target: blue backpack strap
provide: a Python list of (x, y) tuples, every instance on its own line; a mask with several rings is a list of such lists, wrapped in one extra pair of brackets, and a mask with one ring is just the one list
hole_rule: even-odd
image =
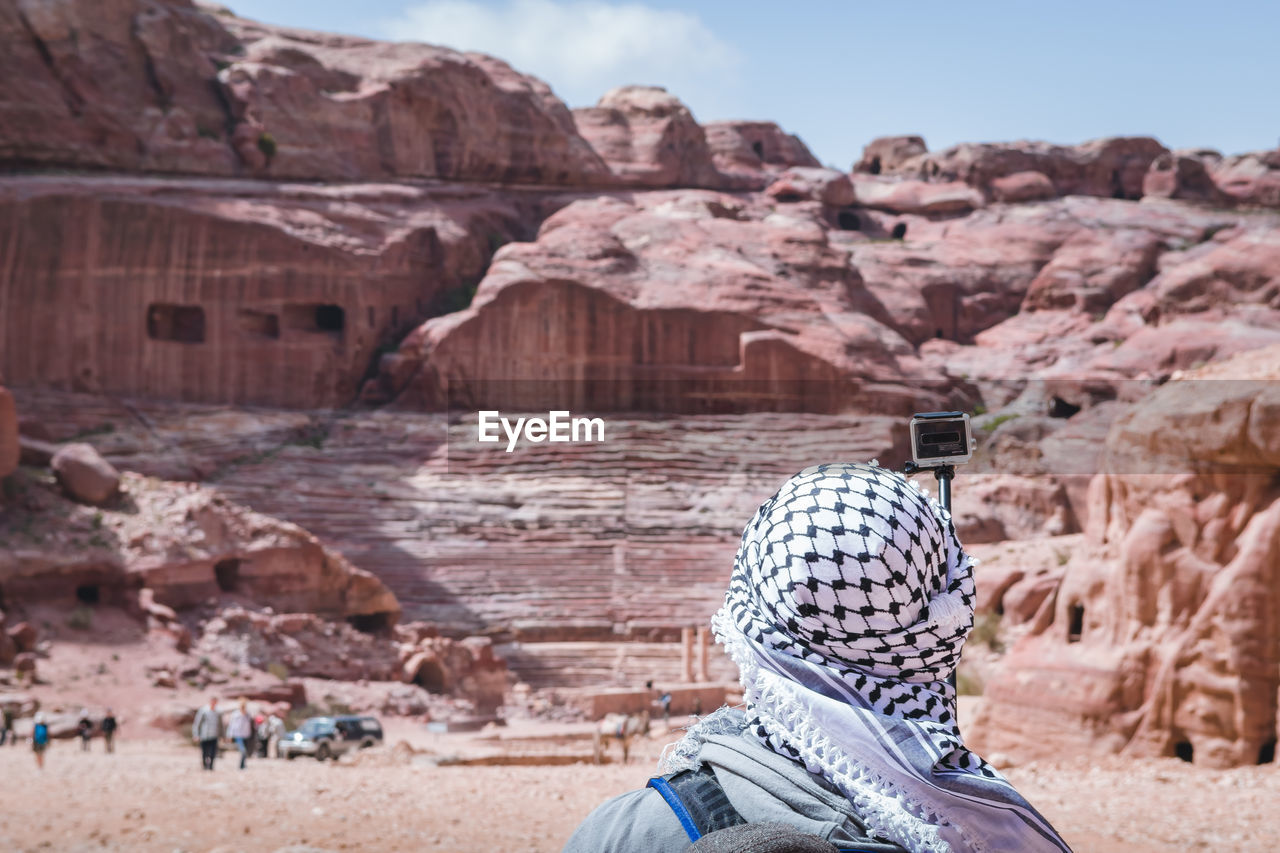
[(692, 842), (696, 842), (704, 835), (721, 829), (746, 823), (745, 819), (732, 806), (711, 769), (704, 765), (694, 770), (687, 770), (650, 779), (647, 786), (656, 789), (671, 808)]
[[(656, 790), (663, 798), (679, 820), (691, 842), (696, 842), (705, 835), (718, 830), (747, 823), (729, 801), (712, 770), (706, 764), (696, 768), (649, 779), (647, 786)], [(867, 837), (849, 846), (838, 848), (841, 853), (907, 853), (902, 847), (892, 842)]]

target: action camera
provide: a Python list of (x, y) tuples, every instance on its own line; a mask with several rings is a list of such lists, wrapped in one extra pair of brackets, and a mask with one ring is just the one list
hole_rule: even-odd
[(971, 431), (969, 414), (957, 411), (945, 412), (917, 413), (913, 416), (909, 425), (910, 429), (912, 457), (917, 468), (933, 468), (965, 463), (970, 460), (974, 444)]

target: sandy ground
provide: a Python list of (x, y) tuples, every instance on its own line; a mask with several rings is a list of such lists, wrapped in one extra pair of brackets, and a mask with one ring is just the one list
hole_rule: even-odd
[[(46, 769), (38, 772), (28, 746), (0, 749), (0, 772), (4, 801), (0, 811), (0, 851), (274, 851), (295, 846), (334, 851), (557, 851), (586, 813), (607, 797), (643, 785), (667, 736), (642, 743), (632, 764), (536, 766), (436, 766), (420, 756), (411, 763), (397, 763), (389, 746), (337, 762), (255, 760), (243, 772), (228, 754), (211, 774), (200, 770), (198, 750), (172, 738), (123, 741), (113, 757), (103, 754), (100, 740), (87, 755), (71, 742), (56, 742), (48, 754)], [(1056, 824), (1077, 851), (1153, 851), (1197, 849), (1280, 850), (1280, 771), (1274, 765), (1225, 771), (1206, 770), (1171, 759), (1135, 761), (1107, 758), (1011, 768), (1008, 776)], [(495, 745), (457, 735), (421, 735), (417, 744), (441, 754), (495, 752)]]

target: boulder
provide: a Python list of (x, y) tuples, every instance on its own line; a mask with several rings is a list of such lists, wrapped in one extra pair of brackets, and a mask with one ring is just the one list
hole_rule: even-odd
[(851, 205), (855, 200), (853, 186), (848, 175), (831, 169), (796, 167), (784, 171), (765, 191), (768, 196), (780, 202), (815, 201), (827, 206), (840, 207)]
[(72, 443), (62, 446), (54, 455), (51, 462), (52, 469), (66, 495), (78, 502), (102, 506), (115, 496), (120, 486), (120, 473), (102, 457), (93, 446), (85, 443)]
[(1153, 160), (1143, 180), (1143, 197), (1177, 199), (1217, 204), (1225, 203), (1230, 199), (1216, 185), (1210, 172), (1211, 165), (1221, 161), (1220, 155), (1209, 159), (1192, 152), (1171, 151), (1162, 154)]
[(1032, 620), (1049, 597), (1056, 592), (1060, 585), (1062, 577), (1061, 573), (1045, 573), (1022, 578), (1008, 587), (1001, 596), (1001, 606), (1004, 620), (1010, 625), (1022, 624)]
[(13, 659), (12, 664), (15, 672), (26, 676), (29, 682), (33, 682), (37, 680), (37, 655), (33, 652), (23, 652), (16, 655)]
[(248, 688), (238, 691), (237, 698), (244, 698), (252, 701), (284, 706), (288, 708), (300, 708), (306, 706), (307, 702), (306, 683), (301, 680), (291, 680), (275, 685)]
[(1006, 203), (1022, 203), (1046, 200), (1056, 196), (1057, 192), (1051, 179), (1043, 173), (1036, 171), (1023, 171), (991, 179), (990, 190), (995, 201)]
[(927, 215), (950, 215), (966, 213), (984, 207), (985, 200), (980, 192), (961, 182), (941, 183), (906, 180), (900, 181), (878, 180), (860, 178), (853, 183), (854, 201), (862, 206), (904, 214)]
[(1026, 477), (1010, 474), (976, 474), (966, 480), (964, 501), (958, 504), (954, 514), (958, 534), (964, 543), (990, 542), (1008, 539), (1020, 540), (1034, 537), (1055, 536), (1073, 533), (1080, 529), (1065, 491), (1061, 485), (1049, 477)]
[(1243, 205), (1275, 208), (1280, 206), (1280, 149), (1266, 152), (1254, 152), (1225, 158), (1208, 166), (1214, 184), (1227, 201)]
[(678, 98), (659, 86), (624, 86), (607, 92), (594, 107), (574, 109), (573, 116), (578, 132), (585, 138), (623, 184), (638, 187), (719, 187), (725, 183), (715, 168), (705, 134), (688, 109)]
[(28, 621), (23, 621), (7, 628), (5, 632), (12, 641), (19, 652), (32, 652), (36, 651), (38, 640), (38, 629)]
[(927, 153), (927, 147), (922, 137), (911, 135), (878, 137), (864, 147), (862, 157), (853, 167), (853, 172), (874, 175), (894, 172), (904, 163), (912, 158)]
[(1085, 195), (1132, 200), (1141, 198), (1144, 179), (1152, 162), (1168, 151), (1154, 139), (1146, 137), (1119, 137), (1100, 139), (1073, 146), (1063, 146), (1031, 141), (1008, 143), (961, 144), (945, 150), (912, 157), (898, 164), (890, 173), (924, 180), (945, 182), (960, 181), (995, 197), (994, 181), (1022, 173), (1039, 172), (1050, 180), (1057, 195)]
[(716, 121), (703, 126), (704, 133), (715, 167), (732, 186), (755, 190), (764, 189), (771, 177), (779, 171), (793, 167), (821, 167), (820, 163), (797, 136), (785, 133), (776, 123), (763, 121)]
[(31, 717), (40, 707), (40, 702), (38, 698), (28, 693), (16, 692), (2, 692), (0, 696), (0, 710), (6, 710), (18, 717)]

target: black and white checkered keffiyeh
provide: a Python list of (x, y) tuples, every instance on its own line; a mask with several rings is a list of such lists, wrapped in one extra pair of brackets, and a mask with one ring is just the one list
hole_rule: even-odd
[(954, 689), (947, 683), (973, 621), (973, 562), (960, 545), (949, 514), (906, 478), (872, 464), (826, 464), (801, 471), (761, 506), (744, 531), (724, 606), (711, 621), (717, 637), (739, 666), (747, 705), (747, 725), (774, 751), (791, 757), (833, 782), (849, 797), (870, 829), (912, 851), (1060, 851), (1070, 849), (1046, 821), (987, 763), (964, 747), (956, 725)]

